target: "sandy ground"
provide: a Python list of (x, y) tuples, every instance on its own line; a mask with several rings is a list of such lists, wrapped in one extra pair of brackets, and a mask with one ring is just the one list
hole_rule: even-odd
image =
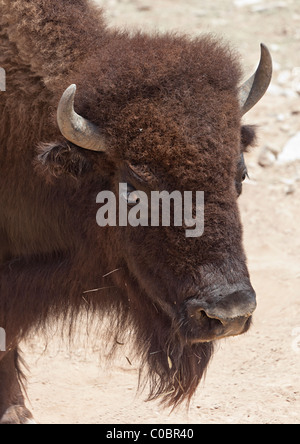
[[(212, 2), (197, 0), (102, 0), (97, 2), (106, 7), (106, 15), (111, 25), (133, 29), (142, 28), (150, 32), (157, 30), (162, 32), (175, 29), (195, 35), (205, 32), (213, 32), (228, 40), (240, 51), (245, 67), (245, 75), (250, 75), (255, 67), (259, 56), (259, 42), (265, 42), (272, 51), (275, 69), (272, 87), (260, 104), (245, 117), (245, 122), (260, 125), (258, 147), (246, 157), (251, 180), (245, 183), (240, 205), (244, 226), (245, 245), (253, 284), (258, 296), (258, 305), (252, 329), (245, 335), (220, 341), (206, 377), (192, 401), (189, 411), (179, 409), (172, 413), (161, 408), (157, 403), (144, 402), (146, 394), (137, 393), (138, 364), (132, 359), (131, 366), (125, 357), (130, 357), (130, 351), (124, 352), (107, 368), (103, 362), (99, 365), (99, 351), (79, 342), (70, 349), (53, 338), (45, 351), (42, 338), (34, 338), (22, 347), (30, 369), (28, 393), (35, 418), (40, 423), (106, 423), (110, 424), (153, 423), (171, 424), (206, 423), (300, 423), (300, 166), (300, 161), (281, 165), (273, 156), (281, 151), (288, 140), (300, 131), (300, 97), (297, 93), (300, 81), (300, 4), (298, 0), (265, 1), (255, 0), (216, 0)], [(264, 168), (258, 165), (262, 152), (267, 153), (269, 166)]]

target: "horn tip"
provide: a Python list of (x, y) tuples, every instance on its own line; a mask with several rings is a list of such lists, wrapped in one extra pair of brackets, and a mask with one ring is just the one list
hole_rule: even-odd
[(77, 85), (76, 84), (72, 84), (66, 89), (69, 90), (75, 93), (77, 89)]
[(77, 88), (76, 84), (72, 84), (65, 90), (61, 99), (61, 103), (64, 99), (65, 100), (70, 103), (73, 103), (76, 93)]
[(261, 53), (262, 54), (263, 54), (269, 58), (271, 61), (271, 54), (268, 48), (264, 43), (260, 43)]

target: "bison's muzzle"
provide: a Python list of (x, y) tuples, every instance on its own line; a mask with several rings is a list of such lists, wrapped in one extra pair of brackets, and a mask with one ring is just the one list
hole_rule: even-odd
[(185, 320), (184, 324), (189, 329), (185, 333), (188, 339), (193, 342), (205, 342), (229, 336), (233, 336), (241, 334), (245, 332), (249, 329), (251, 322), (251, 317), (256, 307), (256, 295), (251, 286), (250, 289), (234, 291), (232, 293), (218, 296), (214, 295), (213, 302), (208, 298), (203, 300), (195, 297), (188, 300), (185, 304)]

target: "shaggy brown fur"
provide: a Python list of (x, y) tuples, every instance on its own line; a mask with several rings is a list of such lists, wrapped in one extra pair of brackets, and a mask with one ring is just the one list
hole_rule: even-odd
[[(17, 344), (24, 337), (55, 319), (74, 320), (83, 307), (99, 317), (109, 313), (113, 317), (110, 335), (118, 340), (129, 326), (135, 331), (136, 345), (150, 389), (150, 399), (158, 397), (171, 406), (191, 397), (198, 385), (212, 353), (212, 343), (190, 343), (187, 338), (192, 333), (184, 323), (184, 300), (213, 288), (232, 285), (239, 281), (249, 282), (242, 244), (242, 232), (237, 204), (236, 176), (241, 152), (255, 138), (252, 128), (241, 128), (237, 92), (241, 71), (236, 55), (225, 45), (208, 36), (195, 39), (171, 34), (147, 36), (139, 32), (132, 36), (125, 32), (106, 30), (100, 10), (85, 0), (1, 0), (0, 35), (1, 40), (0, 63), (7, 73), (7, 91), (0, 96), (0, 326), (6, 329), (8, 340), (7, 360), (17, 355)], [(142, 190), (205, 190), (205, 234), (200, 238), (186, 238), (182, 227), (113, 227), (99, 228), (96, 224), (96, 195), (102, 190), (118, 191), (118, 182), (127, 181)], [(61, 136), (56, 123), (56, 109), (62, 93), (71, 83), (77, 83), (76, 111), (100, 127), (107, 140), (107, 153), (93, 153), (76, 147)], [(0, 380), (0, 418), (9, 407), (24, 405), (18, 388), (11, 389), (20, 394), (14, 399), (5, 391), (6, 377)], [(88, 290), (109, 287), (96, 293), (83, 293)]]

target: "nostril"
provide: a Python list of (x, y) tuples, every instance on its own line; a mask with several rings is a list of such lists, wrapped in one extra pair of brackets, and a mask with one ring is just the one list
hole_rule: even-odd
[[(215, 313), (210, 313), (208, 309), (206, 313), (206, 311), (202, 309), (200, 309), (202, 319), (206, 318), (207, 319), (215, 322), (215, 326), (218, 323), (224, 327), (228, 327), (231, 323), (238, 319), (239, 319), (239, 321), (245, 322), (248, 318), (248, 316), (242, 316), (234, 318), (227, 318), (219, 316)], [(199, 317), (195, 316), (196, 320), (197, 319)]]
[(200, 320), (204, 317), (206, 316), (205, 312), (203, 308), (199, 303), (197, 300), (191, 299), (193, 300), (189, 300), (186, 305), (187, 313), (188, 317), (196, 320)]
[(221, 297), (216, 297), (216, 301), (212, 298), (209, 300), (200, 300), (197, 298), (193, 298), (187, 301), (188, 315), (202, 317), (204, 312), (208, 318), (217, 319), (224, 323), (237, 318), (247, 318), (251, 316), (256, 307), (256, 296), (254, 290), (248, 291), (237, 291)]
[(183, 308), (183, 314), (186, 321), (183, 325), (185, 325), (190, 336), (198, 339), (204, 341), (212, 340), (224, 337), (238, 335), (248, 330), (251, 324), (252, 314), (256, 307), (255, 291), (251, 290), (236, 291), (222, 296), (218, 294), (205, 298), (194, 297), (185, 301)]
[(214, 316), (208, 313), (202, 308), (195, 308), (195, 305), (192, 311), (190, 308), (188, 316), (191, 322), (190, 327), (196, 336), (202, 336), (212, 338), (217, 338), (234, 335), (240, 334), (243, 332), (247, 331), (251, 323), (251, 317), (243, 316), (238, 317), (231, 319)]
[(241, 325), (246, 323), (246, 322), (251, 316), (256, 307), (256, 302), (255, 293), (252, 289), (247, 291), (239, 291), (233, 292), (222, 297), (217, 297), (215, 301), (211, 298), (202, 300), (197, 298), (192, 298), (187, 301), (185, 306), (186, 306), (188, 317), (192, 318), (195, 322), (202, 325), (204, 321), (208, 322), (208, 320), (215, 321), (213, 325), (221, 325), (225, 328), (229, 328), (232, 324), (237, 324)]
[(191, 312), (189, 316), (195, 320), (199, 326), (202, 324), (207, 326), (208, 327), (215, 328), (218, 326), (224, 326), (222, 320), (217, 318), (213, 317), (207, 315), (204, 309), (200, 308), (197, 308)]
[(192, 318), (196, 318), (194, 319), (200, 321), (200, 320), (206, 317), (206, 315), (203, 309), (199, 308), (197, 309), (190, 314), (191, 319)]

